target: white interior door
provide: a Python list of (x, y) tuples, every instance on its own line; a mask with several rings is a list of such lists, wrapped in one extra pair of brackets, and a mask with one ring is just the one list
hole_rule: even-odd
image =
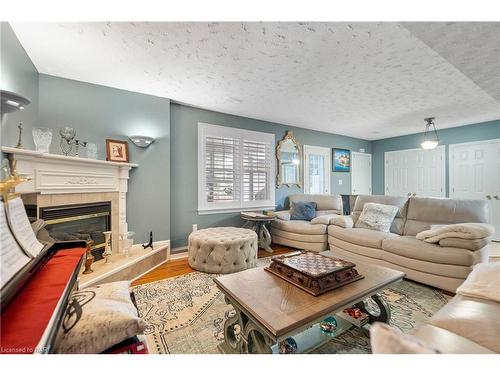
[(351, 190), (353, 195), (372, 195), (372, 155), (370, 154), (354, 152), (351, 152)]
[(306, 194), (330, 194), (331, 190), (331, 149), (323, 147), (305, 145), (303, 146), (304, 156), (304, 190)]
[(440, 146), (432, 150), (415, 149), (385, 152), (385, 195), (405, 196), (412, 195), (426, 197), (445, 197), (445, 146)]
[(450, 145), (449, 171), (450, 175), (450, 196), (454, 198), (463, 199), (479, 199), (488, 201), (490, 210), (490, 222), (495, 228), (496, 232), (493, 238), (500, 242), (500, 140), (467, 143)]

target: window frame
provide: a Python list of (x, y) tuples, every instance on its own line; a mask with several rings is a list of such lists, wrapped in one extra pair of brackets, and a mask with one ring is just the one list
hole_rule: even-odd
[[(275, 202), (275, 160), (273, 151), (275, 147), (275, 137), (274, 133), (266, 133), (200, 122), (198, 122), (198, 205), (197, 210), (199, 215), (235, 212), (241, 212), (250, 209), (274, 209), (276, 205)], [(207, 177), (205, 172), (206, 162), (206, 144), (205, 140), (207, 136), (220, 137), (230, 137), (234, 139), (238, 139), (238, 160), (237, 168), (239, 176), (239, 200), (228, 202), (207, 202), (206, 195), (206, 183)], [(257, 142), (268, 142), (270, 145), (270, 156), (271, 162), (269, 166), (269, 178), (267, 182), (267, 187), (269, 190), (269, 199), (256, 201), (244, 201), (243, 182), (244, 184), (243, 151), (243, 140), (247, 140)]]

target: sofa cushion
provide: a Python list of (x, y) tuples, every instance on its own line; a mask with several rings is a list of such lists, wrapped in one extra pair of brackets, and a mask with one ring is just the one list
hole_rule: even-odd
[(404, 235), (409, 235), (414, 236), (418, 233), (430, 229), (431, 225), (464, 223), (465, 222), (488, 223), (489, 219), (487, 201), (477, 200), (469, 200), (437, 198), (422, 198), (414, 197), (409, 199), (408, 207), (407, 218), (404, 228)]
[(292, 202), (290, 208), (290, 220), (305, 220), (309, 221), (316, 217), (316, 202), (308, 202), (300, 201), (298, 202)]
[(311, 224), (330, 224), (332, 219), (343, 216), (336, 214), (325, 214), (323, 215), (317, 216), (313, 219), (311, 220)]
[[(344, 251), (349, 254), (348, 260), (352, 256), (361, 256), (366, 262), (366, 259), (373, 260), (380, 260), (381, 262), (383, 256), (386, 252), (384, 250), (355, 244), (332, 236), (328, 236), (328, 240), (329, 248), (335, 253), (339, 253), (339, 250)], [(342, 254), (341, 258), (346, 257)]]
[(406, 218), (406, 211), (408, 198), (404, 197), (389, 196), (379, 195), (381, 196), (373, 195), (359, 195), (357, 198), (351, 215), (355, 224), (363, 209), (365, 203), (378, 203), (382, 204), (395, 206), (399, 208), (399, 209), (391, 225), (390, 232), (402, 235)]
[(457, 279), (465, 280), (472, 270), (472, 266), (456, 265), (439, 263), (402, 256), (391, 252), (382, 250), (381, 259), (391, 264), (403, 267), (428, 274)]
[(327, 225), (323, 224), (311, 224), (309, 221), (301, 220), (284, 221), (284, 220), (277, 219), (272, 222), (271, 227), (279, 229), (285, 231), (303, 234), (327, 234)]
[(386, 205), (372, 202), (364, 205), (362, 212), (359, 217), (355, 224), (355, 228), (362, 228), (369, 229), (382, 232), (389, 232), (392, 223), (398, 210), (398, 207), (390, 205)]
[(412, 335), (418, 338), (428, 345), (437, 349), (444, 354), (494, 354), (494, 352), (489, 350), (482, 346), (465, 338), (447, 330), (427, 324), (419, 326), (416, 331), (412, 331)]
[(382, 248), (382, 241), (388, 238), (396, 237), (399, 235), (392, 233), (380, 232), (362, 228), (344, 228), (333, 225), (328, 226), (328, 234), (334, 237), (342, 240), (348, 242), (358, 245), (370, 247), (380, 249)]
[(399, 237), (385, 239), (382, 244), (382, 249), (389, 252), (402, 256), (429, 262), (467, 266), (472, 266), (480, 261), (480, 255), (466, 249), (443, 247), (436, 244), (432, 244), (421, 241), (412, 236), (401, 236)]
[(438, 354), (441, 352), (427, 345), (419, 339), (413, 336), (404, 333), (399, 329), (376, 321), (370, 328), (370, 341), (373, 354)]
[(334, 225), (344, 228), (352, 228), (354, 225), (353, 220), (351, 216), (342, 216), (338, 215), (336, 216), (331, 218), (329, 224)]
[(497, 302), (481, 299), (472, 298), (456, 295), (453, 299), (433, 316), (429, 322), (432, 325), (451, 331), (495, 352), (500, 353), (500, 321), (497, 317), (500, 311), (500, 304)]
[(291, 203), (301, 201), (315, 202), (317, 206), (316, 209), (319, 211), (338, 211), (338, 213), (342, 213), (342, 197), (339, 195), (330, 195), (308, 194), (293, 194), (288, 197), (289, 201), (289, 206), (291, 206)]
[(277, 228), (271, 228), (272, 240), (277, 236), (291, 240), (304, 242), (319, 243), (327, 243), (328, 238), (326, 233), (324, 234), (304, 234), (293, 232), (284, 231)]

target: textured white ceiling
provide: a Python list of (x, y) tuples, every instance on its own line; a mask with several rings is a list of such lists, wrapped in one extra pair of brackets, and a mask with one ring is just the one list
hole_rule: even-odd
[(423, 117), (436, 116), (438, 128), (457, 126), (500, 118), (499, 88), (500, 72), (500, 23), (489, 23), (481, 27), (476, 23), (317, 23), (164, 23), (130, 22), (126, 23), (12, 23), (14, 30), (39, 72), (72, 79), (165, 97), (202, 108), (312, 129), (372, 140), (423, 131)]

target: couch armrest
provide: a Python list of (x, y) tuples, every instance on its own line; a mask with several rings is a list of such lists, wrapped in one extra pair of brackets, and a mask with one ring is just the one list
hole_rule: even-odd
[(284, 210), (280, 211), (276, 211), (275, 214), (276, 218), (286, 221), (290, 221), (290, 214), (289, 210)]
[(330, 220), (330, 224), (338, 226), (344, 228), (351, 228), (355, 225), (354, 224), (353, 218), (349, 215), (350, 216), (346, 216), (336, 215), (337, 216), (331, 218)]

